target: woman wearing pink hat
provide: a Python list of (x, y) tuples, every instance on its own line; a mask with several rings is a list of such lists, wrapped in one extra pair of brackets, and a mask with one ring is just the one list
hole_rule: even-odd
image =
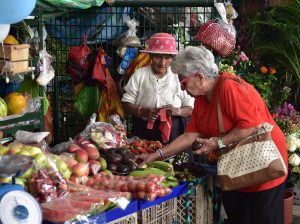
[(178, 76), (173, 73), (170, 68), (173, 58), (178, 52), (176, 48), (176, 42), (172, 35), (165, 33), (156, 33), (147, 41), (148, 45), (146, 49), (140, 51), (148, 53), (151, 59), (151, 65), (139, 69), (134, 73), (125, 87), (125, 93), (122, 99), (124, 111), (134, 116), (133, 129), (133, 134), (143, 139), (150, 140), (158, 140), (166, 143), (171, 141), (184, 132), (185, 124), (185, 116), (191, 115), (194, 103), (194, 98), (188, 95), (186, 91), (181, 90), (181, 88)]

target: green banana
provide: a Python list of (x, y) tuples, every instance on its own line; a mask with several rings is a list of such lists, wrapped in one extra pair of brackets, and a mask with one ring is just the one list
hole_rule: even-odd
[(145, 176), (149, 174), (160, 175), (167, 177), (170, 174), (168, 173), (163, 170), (156, 168), (146, 168), (142, 170), (136, 170), (129, 173), (129, 176)]
[(148, 167), (150, 167), (157, 168), (166, 171), (164, 172), (174, 173), (174, 169), (172, 164), (162, 161), (155, 161), (150, 163), (149, 162)]

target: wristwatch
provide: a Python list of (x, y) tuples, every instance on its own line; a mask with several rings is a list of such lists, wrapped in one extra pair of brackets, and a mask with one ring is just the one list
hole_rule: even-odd
[(220, 138), (218, 138), (217, 142), (219, 150), (220, 149), (227, 148), (227, 146), (223, 144), (222, 139)]

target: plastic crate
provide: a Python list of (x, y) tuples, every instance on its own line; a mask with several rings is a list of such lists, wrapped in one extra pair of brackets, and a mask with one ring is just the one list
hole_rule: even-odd
[(177, 198), (172, 198), (168, 200), (139, 211), (139, 224), (171, 224), (176, 221), (177, 205)]
[[(190, 203), (188, 209), (190, 216), (190, 223), (193, 224), (212, 224), (213, 222), (213, 204), (211, 199), (207, 193), (206, 193), (203, 185), (198, 185), (194, 187), (194, 194), (192, 194), (189, 198)], [(186, 203), (186, 195), (182, 195), (177, 198), (177, 223), (181, 224), (186, 223), (186, 221), (187, 211), (185, 207)], [(213, 177), (211, 176), (206, 180), (210, 189), (214, 188), (213, 187)]]
[(131, 214), (126, 216), (113, 221), (106, 223), (109, 224), (138, 224), (138, 218), (137, 213), (133, 213)]

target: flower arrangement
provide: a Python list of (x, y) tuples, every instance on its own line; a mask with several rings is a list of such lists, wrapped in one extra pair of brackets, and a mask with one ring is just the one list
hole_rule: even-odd
[(288, 152), (288, 159), (289, 165), (291, 169), (291, 181), (297, 184), (300, 188), (300, 113), (289, 103), (285, 102), (282, 106), (275, 109), (275, 113), (273, 114), (273, 118), (284, 133), (286, 137)]
[(270, 99), (272, 95), (272, 86), (274, 81), (277, 80), (276, 75), (276, 69), (272, 67), (261, 66), (258, 70), (257, 68), (256, 71), (248, 73), (248, 74), (242, 77), (249, 83), (255, 87), (256, 89), (260, 94), (266, 103), (269, 108), (270, 106)]
[(242, 75), (246, 73), (244, 72), (247, 72), (251, 66), (251, 62), (247, 56), (240, 48), (240, 46), (238, 46), (225, 58), (221, 58), (219, 63), (220, 71), (223, 72), (227, 72), (231, 74)]

